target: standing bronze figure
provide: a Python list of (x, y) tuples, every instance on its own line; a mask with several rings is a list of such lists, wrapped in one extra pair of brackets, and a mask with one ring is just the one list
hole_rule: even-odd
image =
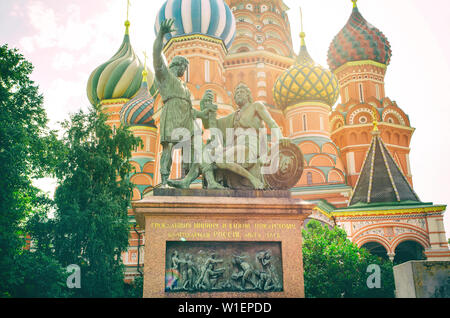
[(163, 185), (166, 185), (171, 172), (173, 147), (176, 142), (171, 139), (173, 130), (177, 128), (187, 128), (193, 136), (193, 115), (191, 99), (191, 95), (185, 83), (180, 79), (184, 74), (189, 64), (188, 60), (181, 56), (174, 57), (169, 67), (165, 63), (162, 55), (163, 47), (163, 40), (165, 35), (174, 31), (173, 26), (175, 20), (169, 19), (162, 23), (154, 44), (153, 51), (153, 59), (155, 75), (160, 94), (164, 103), (161, 115), (160, 124), (160, 142), (163, 148), (160, 163), (160, 170)]
[[(160, 163), (160, 170), (163, 186), (167, 185), (167, 182), (171, 172), (173, 147), (180, 140), (172, 140), (172, 134), (175, 129), (185, 128), (190, 132), (191, 138), (194, 134), (194, 122), (195, 118), (207, 119), (209, 115), (210, 109), (206, 109), (201, 112), (197, 111), (192, 107), (191, 94), (185, 82), (181, 80), (188, 68), (189, 62), (184, 56), (174, 56), (168, 68), (164, 60), (162, 53), (164, 36), (175, 31), (173, 25), (175, 20), (169, 19), (162, 22), (161, 26), (154, 43), (153, 52), (153, 61), (155, 73), (155, 78), (159, 89), (159, 93), (163, 100), (163, 107), (160, 122), (160, 142), (163, 148)], [(185, 165), (184, 168), (189, 171), (189, 165)]]

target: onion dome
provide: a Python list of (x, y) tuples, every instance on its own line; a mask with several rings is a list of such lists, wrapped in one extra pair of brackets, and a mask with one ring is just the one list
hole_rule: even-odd
[(389, 64), (392, 55), (392, 51), (388, 40), (380, 30), (368, 23), (360, 13), (356, 4), (356, 0), (354, 0), (354, 6), (353, 11), (347, 23), (341, 31), (336, 36), (330, 46), (328, 54), (328, 65), (332, 71), (348, 62), (370, 60), (387, 65)]
[(129, 126), (141, 126), (156, 127), (153, 117), (154, 111), (154, 99), (149, 91), (148, 83), (146, 79), (148, 76), (148, 72), (144, 71), (142, 74), (143, 79), (141, 87), (136, 96), (127, 102), (122, 108), (120, 112), (120, 119), (123, 124)]
[(293, 105), (305, 102), (322, 102), (332, 107), (336, 102), (339, 96), (338, 83), (336, 78), (328, 69), (316, 64), (308, 53), (304, 39), (305, 35), (302, 31), (301, 36), (302, 41), (300, 52), (294, 64), (277, 79), (274, 86), (273, 96), (276, 103), (279, 108), (284, 109)]
[[(88, 98), (92, 105), (96, 105), (103, 100), (110, 99), (131, 98), (136, 95), (141, 85), (142, 79), (142, 74), (144, 67), (132, 48), (128, 31), (129, 27), (129, 22), (125, 22), (126, 30), (122, 45), (115, 55), (109, 60), (94, 70), (90, 76), (87, 87)], [(155, 93), (154, 78), (153, 74), (148, 72), (147, 80), (151, 87), (151, 91)]]
[(161, 8), (158, 14), (155, 25), (155, 33), (159, 33), (160, 25), (165, 19), (173, 18), (176, 31), (171, 34), (166, 35), (165, 44), (173, 37), (178, 37), (196, 34), (201, 34), (222, 40), (225, 46), (229, 48), (233, 42), (236, 32), (236, 23), (235, 18), (228, 5), (222, 0), (167, 0)]

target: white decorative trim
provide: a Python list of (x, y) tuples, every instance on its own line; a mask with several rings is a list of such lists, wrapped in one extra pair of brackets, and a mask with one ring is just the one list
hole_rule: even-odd
[(392, 109), (388, 109), (383, 112), (382, 117), (383, 122), (384, 122), (386, 117), (388, 114), (392, 114), (400, 121), (401, 125), (405, 126), (406, 124), (402, 116), (396, 111)]
[(349, 124), (352, 125), (354, 124), (354, 119), (359, 113), (366, 112), (371, 116), (372, 112), (372, 110), (368, 108), (359, 108), (352, 112), (349, 118)]

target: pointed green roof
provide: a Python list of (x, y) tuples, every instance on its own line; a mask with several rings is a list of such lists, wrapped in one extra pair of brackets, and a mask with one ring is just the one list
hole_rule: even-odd
[(350, 201), (349, 206), (375, 203), (390, 202), (402, 202), (406, 201), (421, 202), (419, 198), (410, 185), (403, 173), (394, 160), (379, 135), (379, 131), (374, 131), (371, 145), (367, 154), (359, 177), (357, 183)]

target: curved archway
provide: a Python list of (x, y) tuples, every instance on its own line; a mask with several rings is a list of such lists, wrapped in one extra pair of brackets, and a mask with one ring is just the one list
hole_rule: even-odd
[(155, 163), (156, 162), (152, 161), (150, 162), (149, 162), (145, 164), (142, 172), (150, 174), (153, 174), (155, 169)]
[(314, 142), (312, 141), (304, 141), (298, 145), (303, 153), (304, 154), (317, 154), (321, 153), (320, 147)]
[(310, 159), (309, 166), (324, 167), (334, 167), (334, 162), (332, 158), (329, 155), (325, 154), (318, 154), (316, 155)]
[(400, 145), (400, 135), (398, 133), (394, 133), (392, 143), (396, 145)]
[(266, 25), (276, 26), (280, 28), (281, 29), (283, 28), (284, 22), (282, 18), (280, 16), (273, 12), (269, 10), (263, 12), (260, 18), (261, 21), (263, 21), (263, 24)]
[(342, 172), (336, 169), (332, 169), (328, 174), (328, 178), (327, 178), (329, 183), (344, 183), (345, 178)]
[(350, 144), (355, 145), (353, 144), (357, 144), (357, 137), (356, 133), (352, 132), (350, 135)]
[(267, 47), (264, 49), (267, 49), (265, 50), (274, 54), (279, 54), (281, 55), (279, 51), (275, 48), (271, 47)]
[(341, 113), (333, 112), (330, 116), (330, 123), (331, 131), (334, 131), (338, 129), (343, 126), (344, 126), (345, 122), (345, 120)]
[(370, 241), (362, 245), (361, 248), (365, 248), (367, 250), (373, 255), (380, 257), (383, 259), (387, 260), (389, 259), (386, 248), (381, 244), (377, 242)]
[(395, 249), (395, 254), (394, 263), (395, 265), (403, 263), (412, 260), (425, 260), (426, 258), (424, 252), (424, 247), (419, 243), (415, 241), (410, 240), (406, 240), (397, 245)]
[(360, 136), (361, 143), (364, 144), (369, 144), (370, 142), (369, 136), (367, 132), (362, 132)]
[(136, 185), (152, 185), (153, 183), (153, 181), (151, 177), (147, 174), (143, 173), (133, 175), (130, 179), (130, 183), (131, 182)]
[(244, 46), (240, 47), (240, 48), (236, 50), (236, 53), (242, 53), (249, 52), (250, 50), (248, 47)]
[(289, 54), (289, 47), (283, 42), (279, 40), (271, 38), (264, 40), (264, 46), (274, 48), (278, 53), (276, 54), (282, 54), (280, 55), (288, 56)]
[(140, 173), (142, 172), (139, 163), (138, 163), (134, 161), (130, 160), (130, 162), (131, 166), (136, 170), (132, 173)]
[(336, 146), (334, 144), (330, 143), (324, 143), (326, 144), (322, 145), (322, 152), (324, 153), (331, 154), (337, 156), (338, 156), (338, 152)]

